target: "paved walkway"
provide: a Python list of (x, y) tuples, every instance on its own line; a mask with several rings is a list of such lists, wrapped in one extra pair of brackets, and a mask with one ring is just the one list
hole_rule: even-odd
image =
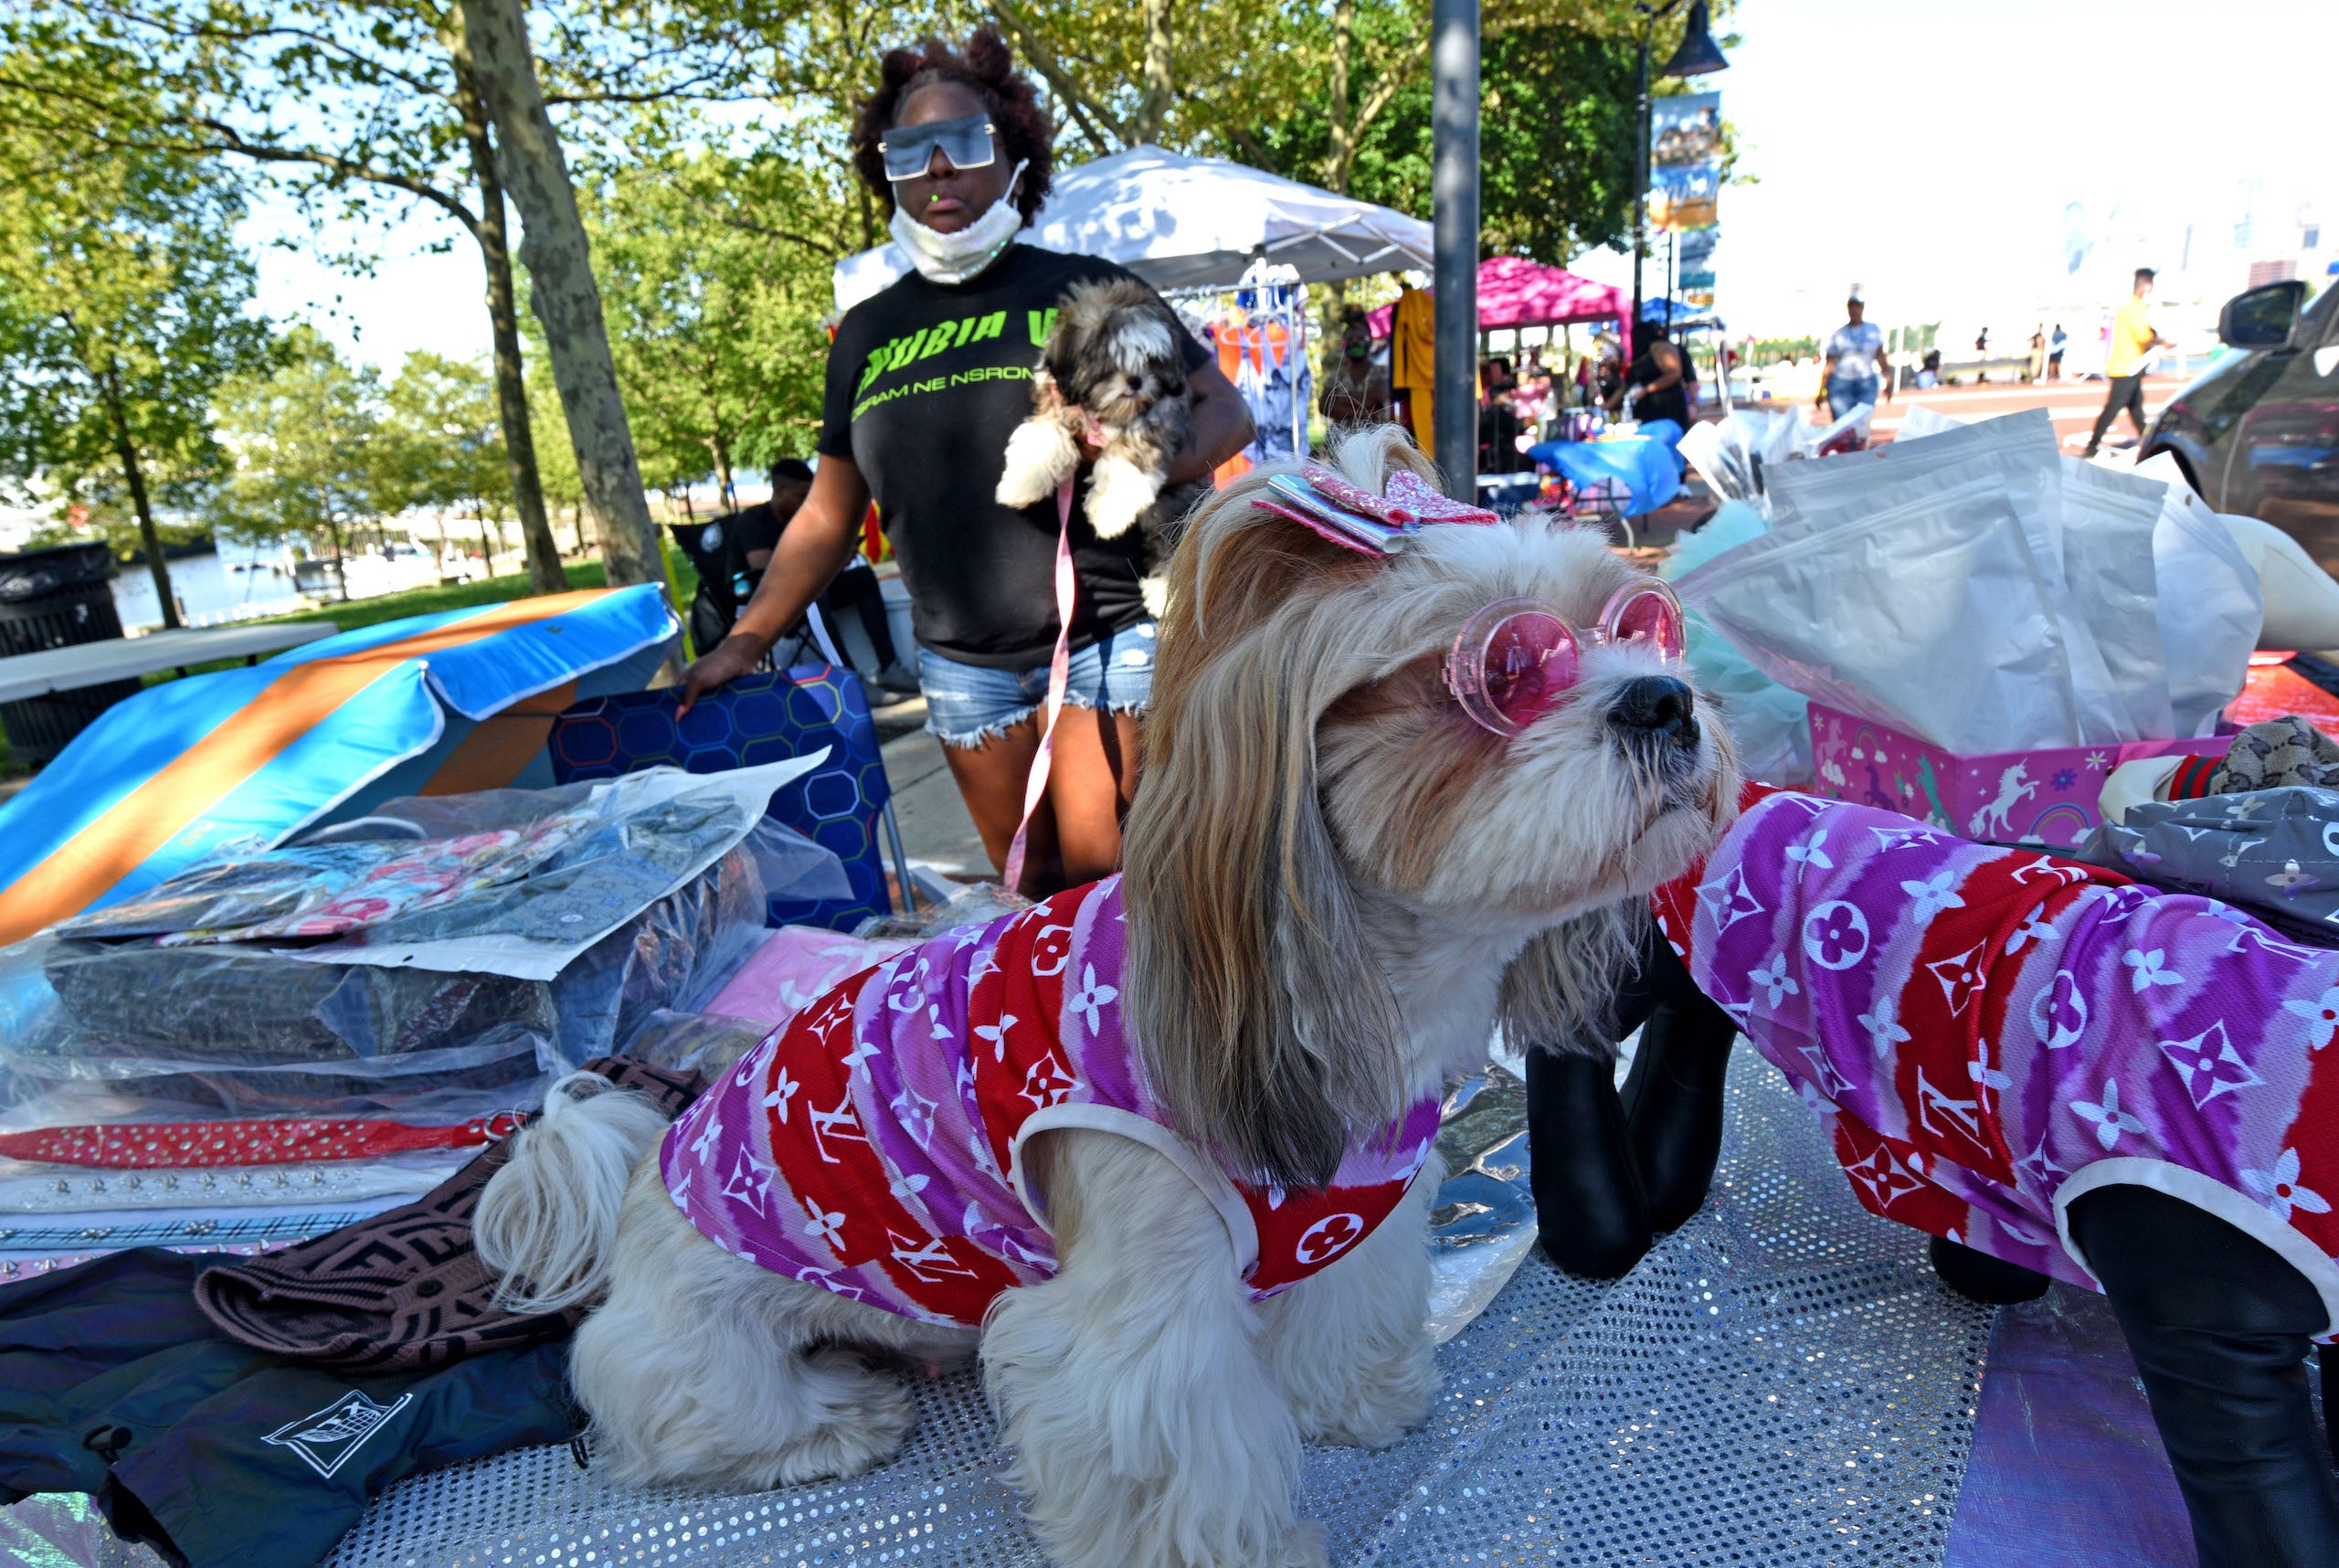
[(921, 697), (876, 708), (874, 715), (881, 739), (882, 754), (908, 858), (962, 880), (995, 874), (947, 767), (939, 741), (925, 732), (926, 705)]
[[(2109, 391), (2105, 382), (2066, 381), (2028, 385), (2010, 384), (1904, 390), (1894, 400), (1879, 408), (1870, 428), (1873, 439), (1889, 441), (1911, 406), (1921, 405), (1967, 420), (1990, 418), (2035, 407), (2047, 407), (2062, 444), (2074, 452), (2081, 449)], [(2149, 377), (2144, 384), (2147, 424), (2190, 378), (2168, 376)], [(2106, 436), (2106, 451), (2133, 447), (2135, 431), (2124, 414)]]

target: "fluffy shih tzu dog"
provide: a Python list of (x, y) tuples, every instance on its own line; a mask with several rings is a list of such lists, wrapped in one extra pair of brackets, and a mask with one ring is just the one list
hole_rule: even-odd
[(1084, 512), (1097, 537), (1111, 540), (1138, 526), (1147, 544), (1146, 598), (1157, 618), (1164, 609), (1161, 571), (1172, 550), (1180, 521), (1208, 487), (1204, 481), (1164, 490), (1166, 466), (1188, 438), (1192, 401), (1183, 355), (1185, 328), (1148, 287), (1124, 280), (1077, 284), (1066, 295), (1033, 378), (1033, 412), (1011, 436), (996, 500), (1010, 506), (1027, 506), (1050, 497), (1077, 470), (1084, 431), (1099, 449)]
[[(477, 1245), (519, 1306), (588, 1306), (570, 1365), (595, 1463), (616, 1480), (759, 1489), (865, 1471), (898, 1451), (915, 1407), (886, 1363), (977, 1359), (1035, 1531), (1066, 1568), (1248, 1568), (1323, 1563), (1321, 1531), (1295, 1511), (1303, 1438), (1381, 1447), (1426, 1414), (1437, 1381), (1427, 1328), (1426, 1213), (1442, 1174), (1433, 1146), (1443, 1085), (1482, 1063), (1498, 1019), (1516, 1039), (1606, 1050), (1597, 1022), (1631, 939), (1625, 914), (1708, 849), (1738, 794), (1724, 731), (1656, 640), (1627, 634), (1650, 605), (1598, 535), (1545, 522), (1424, 524), (1398, 555), (1363, 555), (1277, 508), (1296, 468), (1250, 474), (1201, 506), (1177, 549), (1124, 874), (979, 927), (945, 933), (842, 985), (777, 1031), (670, 1127), (646, 1100), (587, 1079), (558, 1091), (482, 1197)], [(1351, 431), (1318, 483), (1378, 503), (1393, 474), (1430, 472), (1401, 431)]]

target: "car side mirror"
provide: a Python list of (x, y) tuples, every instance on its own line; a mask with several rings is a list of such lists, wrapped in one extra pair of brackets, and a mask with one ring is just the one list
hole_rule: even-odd
[(2306, 293), (2306, 284), (2294, 279), (2268, 284), (2246, 291), (2229, 300), (2221, 310), (2217, 335), (2228, 345), (2246, 349), (2274, 349), (2289, 347)]

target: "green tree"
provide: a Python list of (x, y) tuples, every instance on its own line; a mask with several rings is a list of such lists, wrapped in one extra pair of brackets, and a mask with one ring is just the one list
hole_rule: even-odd
[(449, 512), (467, 512), (485, 534), (498, 520), (512, 514), (511, 471), (503, 450), (493, 374), (488, 366), (423, 352), (411, 354), (383, 392), (383, 415), (369, 460), (372, 503), (384, 514), (424, 507), (439, 514), (441, 546), (446, 543), (444, 518)]
[(210, 420), (211, 400), (223, 381), (266, 361), (270, 348), (268, 328), (251, 313), (253, 267), (231, 237), (243, 210), (238, 192), (200, 164), (162, 154), (95, 156), (0, 128), (0, 465), (19, 482), (39, 482), (61, 502), (133, 517), (167, 627), (179, 626), (156, 510), (194, 501), (224, 468)]
[(744, 155), (678, 153), (613, 172), (588, 191), (585, 207), (616, 359), (648, 480), (667, 490), (712, 471), (727, 497), (738, 469), (809, 450), (820, 415), (826, 348), (822, 322), (832, 307), (831, 270), (840, 228), (850, 231), (852, 203), (815, 172), (810, 178), (782, 153), (767, 150)]
[(224, 389), (220, 400), (221, 433), (236, 460), (224, 509), (237, 532), (249, 537), (280, 537), (329, 545), (338, 572), (355, 528), (381, 514), (386, 410), (379, 378), (372, 367), (350, 366), (331, 342), (308, 326), (296, 326), (281, 340), (280, 363), (267, 373), (242, 377)]
[[(22, 0), (0, 24), (0, 47), (16, 46), (11, 69), (0, 74), (0, 122), (101, 146), (159, 148), (245, 162), (268, 171), (289, 195), (318, 217), (395, 217), (420, 206), (457, 223), (482, 251), (505, 461), (537, 591), (556, 591), (565, 583), (544, 510), (522, 361), (504, 179), (534, 164), (504, 142), (488, 101), (488, 81), (515, 79), (509, 47), (486, 62), (474, 51), (475, 7), (455, 0)], [(664, 6), (584, 0), (546, 8), (556, 52), (544, 62), (545, 101), (573, 111), (722, 89), (739, 63)], [(586, 471), (623, 476), (631, 463), (620, 408), (598, 408), (587, 428)], [(563, 354), (598, 323), (566, 319), (551, 339)], [(507, 22), (520, 15), (518, 0), (488, 7)], [(627, 510), (619, 494), (598, 496), (597, 504)], [(371, 259), (353, 254), (334, 259), (362, 269)]]

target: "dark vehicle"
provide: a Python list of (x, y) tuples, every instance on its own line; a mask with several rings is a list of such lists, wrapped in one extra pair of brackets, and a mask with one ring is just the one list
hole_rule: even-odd
[(2324, 569), (2339, 576), (2339, 287), (2328, 287), (2310, 305), (2304, 282), (2288, 280), (2249, 291), (2226, 302), (2219, 318), (2219, 336), (2234, 350), (2185, 388), (2161, 413), (2143, 441), (2143, 453), (2173, 452), (2204, 498), (2219, 512), (2254, 515), (2290, 533)]

